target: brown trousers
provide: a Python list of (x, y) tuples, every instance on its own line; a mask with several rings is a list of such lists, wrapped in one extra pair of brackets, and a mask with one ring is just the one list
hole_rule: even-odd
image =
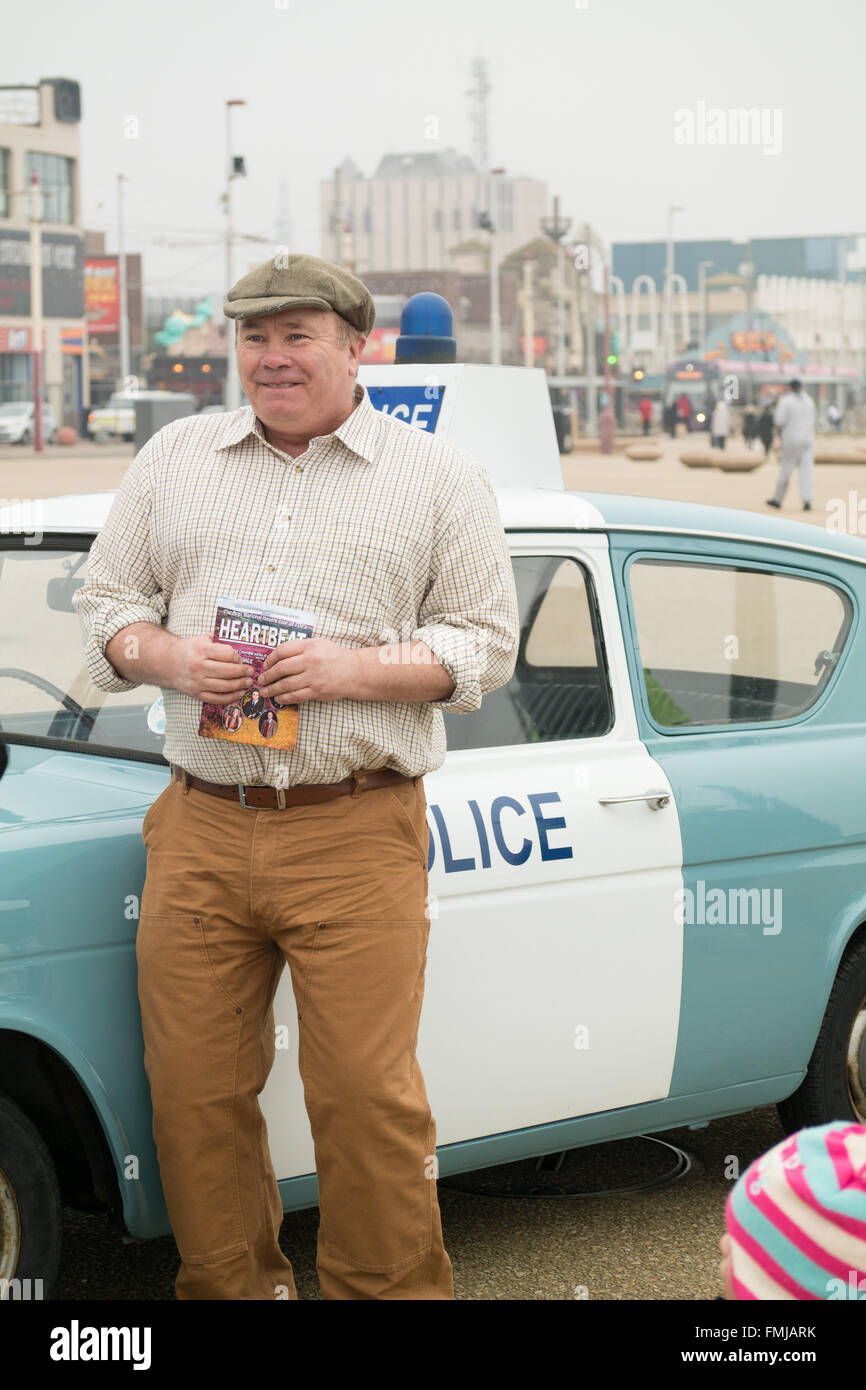
[(182, 1261), (175, 1288), (178, 1299), (297, 1299), (291, 1265), (277, 1245), (283, 1212), (258, 1099), (275, 1059), (274, 995), (286, 960), (290, 967), (299, 1024), (299, 1067), (314, 1144), (320, 1210), (316, 1266), (323, 1299), (454, 1299), (452, 1269), (443, 1244), (435, 1176), (435, 1126), (415, 1052), (423, 994), (428, 933), (426, 797), (421, 779), (355, 792), (324, 803), (256, 811), (171, 781), (146, 814), (142, 833), (149, 857), (137, 939), (140, 1002), (158, 1158), (168, 1212)]

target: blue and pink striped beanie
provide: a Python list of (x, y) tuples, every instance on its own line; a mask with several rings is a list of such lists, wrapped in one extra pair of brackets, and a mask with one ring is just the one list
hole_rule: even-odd
[(731, 1247), (731, 1271), (734, 1295), (739, 1300), (781, 1300), (866, 1299), (866, 1126), (840, 1121), (799, 1131), (758, 1158), (738, 1180), (726, 1202), (726, 1221)]

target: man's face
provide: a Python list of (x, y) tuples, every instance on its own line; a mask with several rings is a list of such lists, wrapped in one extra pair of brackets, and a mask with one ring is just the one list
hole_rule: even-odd
[(239, 321), (237, 344), (237, 358), (240, 383), (255, 412), (264, 425), (285, 436), (306, 440), (331, 430), (341, 413), (351, 411), (355, 375), (365, 339), (343, 347), (338, 340), (339, 317), (330, 311), (304, 307)]

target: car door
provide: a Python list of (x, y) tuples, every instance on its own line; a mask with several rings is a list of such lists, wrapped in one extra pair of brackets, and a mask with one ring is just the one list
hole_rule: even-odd
[(672, 784), (683, 825), (683, 1001), (681, 1031), (671, 1089), (672, 1096), (773, 1080), (775, 1093), (763, 1089), (762, 1100), (784, 1098), (798, 1084), (810, 1056), (843, 946), (866, 910), (866, 824), (862, 795), (866, 740), (861, 703), (866, 657), (858, 630), (857, 595), (844, 559), (808, 553), (804, 547), (762, 546), (732, 538), (660, 538), (622, 534), (615, 539), (615, 571), (632, 636), (628, 645), (640, 727), (650, 753)]
[[(668, 782), (638, 737), (605, 536), (567, 534), (510, 537), (522, 626), (516, 674), (505, 688), (485, 696), (480, 712), (445, 716), (449, 750), (443, 767), (427, 777), (431, 934), (418, 1050), (441, 1145), (667, 1096), (677, 1040), (681, 973), (681, 931), (674, 916), (675, 892), (681, 885), (680, 829)], [(277, 1062), (262, 1096), (278, 1177), (311, 1171), (314, 1157), (297, 1076), (297, 1038), (292, 987), (284, 977), (275, 1004), (278, 1032)]]

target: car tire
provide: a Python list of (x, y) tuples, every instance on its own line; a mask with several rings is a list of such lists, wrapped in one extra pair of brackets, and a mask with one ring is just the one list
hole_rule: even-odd
[(129, 443), (134, 442), (135, 438), (135, 434), (127, 433), (122, 435), (123, 441)]
[(29, 446), (32, 442), (32, 435), (30, 430), (24, 430), (18, 441), (21, 446)]
[(843, 958), (832, 988), (818, 1038), (803, 1081), (792, 1095), (776, 1106), (787, 1134), (802, 1128), (838, 1121), (866, 1124), (866, 939), (861, 939)]
[(47, 1147), (37, 1129), (25, 1114), (6, 1096), (0, 1095), (0, 1276), (9, 1279), (42, 1280), (41, 1297), (48, 1299), (56, 1277), (60, 1253), (62, 1225), (61, 1195), (54, 1165)]

